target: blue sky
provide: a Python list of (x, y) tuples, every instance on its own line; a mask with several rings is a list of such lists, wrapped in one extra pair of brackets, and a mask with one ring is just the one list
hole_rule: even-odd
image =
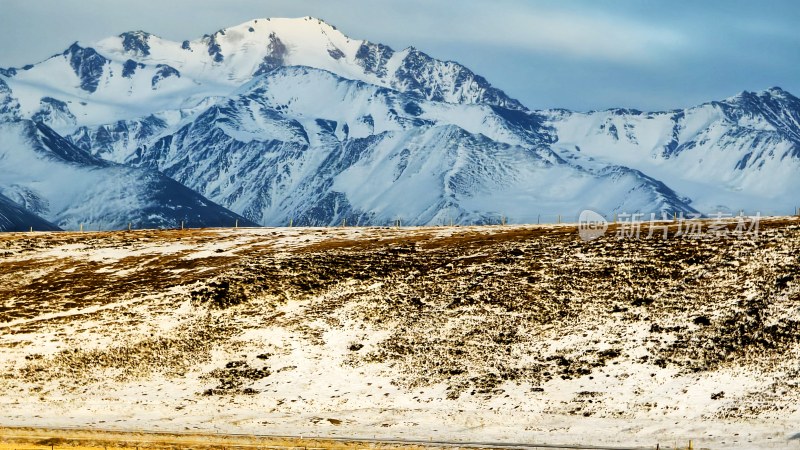
[(385, 43), (397, 49), (412, 45), (438, 58), (459, 61), (533, 109), (559, 107), (582, 110), (622, 107), (657, 110), (685, 107), (734, 95), (743, 90), (759, 90), (778, 85), (800, 96), (800, 2), (793, 0), (681, 0), (665, 1), (643, 0), (305, 0), (0, 0), (0, 27), (6, 40), (0, 49), (0, 67), (18, 66), (38, 61), (65, 48), (74, 41), (90, 42), (137, 28), (174, 40), (193, 38), (257, 17), (321, 17), (352, 37)]

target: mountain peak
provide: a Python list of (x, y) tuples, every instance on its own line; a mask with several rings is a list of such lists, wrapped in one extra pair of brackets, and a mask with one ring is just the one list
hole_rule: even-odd
[(779, 100), (786, 101), (797, 101), (798, 99), (789, 92), (777, 86), (774, 86), (767, 89), (756, 91), (743, 91), (736, 95), (723, 100), (722, 103), (744, 106), (744, 105), (754, 103), (762, 103), (766, 101), (775, 101)]
[(782, 99), (792, 100), (792, 99), (796, 100), (797, 99), (794, 95), (780, 87), (774, 86), (764, 91), (761, 91), (759, 94)]
[(119, 35), (120, 38), (130, 37), (138, 39), (147, 39), (151, 36), (154, 36), (150, 33), (142, 30), (134, 30), (136, 31), (131, 31), (125, 32)]
[(782, 89), (782, 88), (778, 86), (774, 86), (765, 90), (765, 92), (776, 95), (784, 95), (788, 93), (788, 92)]
[(124, 50), (135, 55), (146, 56), (150, 56), (150, 46), (148, 42), (152, 34), (140, 30), (139, 31), (127, 32), (120, 35), (119, 37), (122, 38), (122, 43)]
[(295, 18), (260, 18), (254, 19), (229, 27), (224, 28), (216, 32), (211, 36), (224, 36), (231, 32), (242, 32), (255, 33), (289, 31), (293, 29), (299, 34), (318, 31), (325, 33), (335, 31), (339, 34), (341, 34), (336, 27), (319, 18), (315, 18), (310, 16)]
[(282, 66), (308, 66), (332, 72), (344, 78), (358, 80), (383, 87), (418, 95), (430, 100), (452, 103), (485, 104), (520, 110), (527, 108), (492, 86), (483, 78), (456, 62), (438, 60), (412, 47), (397, 53), (387, 45), (351, 38), (320, 18), (306, 16), (298, 18), (258, 18), (241, 23), (191, 41), (174, 42), (160, 38), (143, 31), (130, 32), (102, 40), (94, 46), (100, 54), (122, 65), (144, 64), (152, 66), (166, 64), (175, 69), (185, 78), (195, 81), (200, 85), (228, 86), (234, 90), (254, 78)]

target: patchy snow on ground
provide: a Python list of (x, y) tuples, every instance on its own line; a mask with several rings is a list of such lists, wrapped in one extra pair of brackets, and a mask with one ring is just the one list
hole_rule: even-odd
[(384, 228), (288, 228), (197, 230), (151, 230), (109, 233), (19, 233), (0, 236), (0, 424), (8, 426), (81, 427), (126, 430), (185, 431), (477, 442), (665, 446), (689, 442), (708, 448), (787, 448), (795, 444), (800, 416), (800, 283), (800, 221), (786, 218), (765, 221), (757, 239), (615, 239), (615, 224), (605, 237), (584, 243), (573, 226)]

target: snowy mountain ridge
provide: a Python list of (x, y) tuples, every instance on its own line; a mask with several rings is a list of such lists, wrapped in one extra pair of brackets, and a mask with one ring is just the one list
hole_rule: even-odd
[(418, 95), (430, 100), (458, 103), (482, 103), (517, 109), (525, 109), (522, 105), (491, 86), (487, 81), (455, 62), (436, 60), (412, 47), (397, 52), (385, 45), (349, 38), (333, 26), (311, 16), (297, 19), (267, 18), (253, 20), (192, 41), (172, 42), (144, 32), (127, 33), (101, 41), (96, 46), (99, 51), (118, 61), (131, 57), (146, 64), (167, 64), (194, 79), (240, 85), (257, 76), (282, 66), (306, 66), (324, 69), (343, 77)]
[[(263, 224), (297, 223), (319, 225), (346, 222), (352, 223), (391, 224), (397, 219), (407, 223), (496, 223), (505, 215), (517, 221), (537, 221), (540, 215), (556, 216), (560, 208), (572, 210), (587, 202), (602, 210), (617, 208), (619, 200), (628, 207), (691, 211), (690, 207), (668, 189), (632, 170), (620, 167), (591, 171), (571, 165), (548, 148), (554, 137), (540, 124), (541, 118), (531, 113), (512, 114), (492, 106), (423, 102), (418, 97), (343, 78), (326, 71), (304, 67), (278, 68), (249, 84), (226, 102), (217, 104), (174, 133), (138, 147), (125, 163), (159, 170), (217, 202)], [(605, 195), (612, 190), (635, 192), (628, 198)], [(598, 184), (606, 194), (595, 195)]]
[(321, 20), (306, 17), (299, 19), (257, 19), (192, 41), (172, 42), (141, 31), (124, 33), (91, 45), (75, 43), (63, 52), (35, 65), (20, 69), (6, 69), (1, 72), (20, 102), (23, 115), (30, 117), (48, 108), (41, 100), (44, 96), (61, 99), (64, 104), (58, 113), (68, 119), (62, 123), (51, 119), (47, 113), (41, 117), (60, 132), (67, 132), (74, 126), (93, 125), (135, 118), (159, 111), (192, 109), (208, 98), (227, 96), (254, 77), (283, 66), (306, 66), (324, 69), (343, 77), (418, 95), (426, 99), (446, 102), (486, 104), (524, 110), (522, 105), (457, 63), (436, 60), (413, 48), (397, 52), (386, 46), (349, 38)]
[(796, 205), (795, 195), (800, 192), (800, 185), (795, 175), (800, 168), (800, 100), (778, 87), (758, 92), (744, 92), (722, 101), (711, 102), (684, 110), (654, 113), (625, 110), (613, 110), (584, 113), (549, 111), (546, 123), (555, 128), (559, 141), (554, 147), (574, 161), (589, 158), (602, 163), (621, 164), (640, 170), (661, 180), (692, 198), (694, 207), (703, 211), (737, 212), (741, 209), (758, 210), (765, 214), (787, 214), (793, 212)]
[(800, 167), (800, 100), (777, 87), (683, 110), (650, 113), (619, 109), (581, 113), (562, 110), (531, 111), (458, 63), (436, 60), (412, 47), (398, 52), (384, 45), (350, 38), (322, 20), (306, 17), (298, 19), (257, 19), (192, 40), (173, 42), (142, 31), (129, 32), (89, 45), (78, 43), (39, 64), (0, 71), (0, 121), (31, 120), (45, 125), (90, 156), (162, 173), (213, 201), (262, 225), (342, 223), (385, 224), (400, 220), (411, 224), (529, 222), (575, 216), (585, 208), (609, 215), (620, 212), (738, 212), (780, 214), (792, 213), (800, 184), (793, 175)]

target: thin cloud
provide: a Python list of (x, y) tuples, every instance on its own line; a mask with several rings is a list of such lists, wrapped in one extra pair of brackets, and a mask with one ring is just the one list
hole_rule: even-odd
[(581, 13), (571, 11), (540, 10), (536, 11), (516, 11), (512, 13), (489, 15), (482, 24), (466, 33), (444, 36), (441, 32), (427, 37), (434, 40), (461, 38), (467, 43), (477, 43), (510, 46), (537, 53), (559, 55), (563, 57), (627, 64), (636, 64), (658, 62), (665, 56), (685, 48), (689, 40), (682, 31), (626, 18), (601, 14)]
[(653, 61), (665, 52), (679, 49), (685, 45), (687, 39), (678, 31), (630, 21), (610, 16), (587, 16), (561, 12), (541, 12), (514, 19), (521, 28), (526, 31), (519, 36), (526, 39), (520, 43), (532, 49), (545, 52), (566, 53), (575, 57), (635, 63)]

